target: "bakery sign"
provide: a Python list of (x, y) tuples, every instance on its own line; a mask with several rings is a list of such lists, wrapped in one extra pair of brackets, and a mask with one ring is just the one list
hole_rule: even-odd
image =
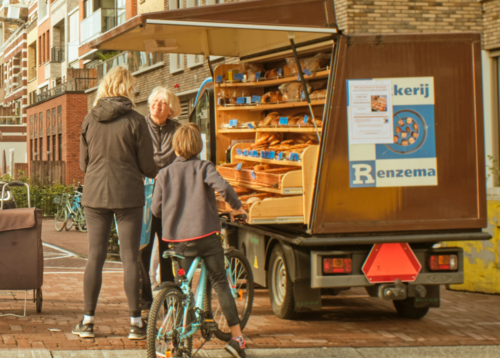
[(434, 93), (433, 77), (414, 77), (410, 78), (398, 78), (363, 80), (347, 80), (350, 188), (373, 187), (430, 186), (438, 184), (437, 173), (437, 162), (435, 144)]

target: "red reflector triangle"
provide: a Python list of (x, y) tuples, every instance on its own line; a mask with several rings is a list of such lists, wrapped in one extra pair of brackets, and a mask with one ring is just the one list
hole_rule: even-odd
[(408, 244), (406, 243), (393, 243), (389, 244), (378, 244), (374, 245), (363, 266), (362, 271), (371, 283), (392, 282), (399, 279), (405, 282), (415, 281), (421, 269), (421, 265)]

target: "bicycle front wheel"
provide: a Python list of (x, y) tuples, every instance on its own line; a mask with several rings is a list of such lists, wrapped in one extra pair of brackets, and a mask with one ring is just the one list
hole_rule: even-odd
[[(249, 262), (243, 253), (238, 250), (233, 250), (225, 253), (225, 262), (229, 285), (231, 286), (237, 309), (240, 322), (241, 330), (243, 330), (247, 323), (251, 313), (254, 296), (254, 287), (253, 274)], [(217, 323), (218, 327), (214, 332), (215, 336), (222, 340), (229, 341), (231, 338), (231, 331), (223, 312), (216, 293), (208, 279), (207, 281), (204, 304), (204, 311)]]
[(59, 232), (63, 230), (65, 226), (68, 215), (67, 209), (65, 208), (59, 207), (56, 214), (55, 219), (55, 229)]
[(86, 233), (87, 231), (87, 226), (84, 209), (82, 207), (78, 212), (78, 229), (82, 232)]
[[(192, 336), (180, 342), (179, 337), (183, 322), (184, 309), (183, 302), (183, 293), (176, 287), (169, 286), (160, 290), (154, 299), (152, 307), (149, 314), (147, 332), (147, 358), (170, 357), (174, 357), (190, 358), (192, 350)], [(160, 335), (158, 335), (160, 327), (163, 327)]]

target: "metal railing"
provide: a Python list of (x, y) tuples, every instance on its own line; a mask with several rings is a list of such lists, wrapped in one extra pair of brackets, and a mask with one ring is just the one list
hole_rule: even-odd
[(0, 116), (0, 125), (21, 125), (23, 124), (21, 116)]
[(43, 92), (38, 94), (34, 94), (33, 99), (33, 104), (35, 104), (46, 101), (52, 98), (63, 94), (67, 92), (82, 92), (97, 85), (97, 78), (74, 78), (53, 88), (47, 90)]
[(80, 23), (80, 29), (81, 43), (82, 43), (101, 33), (103, 33), (119, 25), (125, 21), (125, 9), (105, 8), (100, 8), (91, 15), (85, 19)]
[(93, 64), (87, 68), (96, 68), (97, 72), (97, 78), (99, 83), (109, 71), (114, 67), (120, 65), (126, 66), (128, 70), (133, 73), (140, 70), (145, 69), (163, 61), (163, 53), (152, 53), (148, 54), (144, 52), (135, 52), (127, 51), (123, 52), (116, 56), (103, 62)]
[(64, 60), (65, 52), (63, 47), (52, 47), (51, 50), (51, 62), (59, 63), (64, 62)]

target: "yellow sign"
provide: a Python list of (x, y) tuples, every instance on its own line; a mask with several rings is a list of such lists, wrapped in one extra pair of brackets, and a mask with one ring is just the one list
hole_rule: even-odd
[(254, 264), (254, 268), (258, 269), (258, 265), (257, 256), (255, 256)]

